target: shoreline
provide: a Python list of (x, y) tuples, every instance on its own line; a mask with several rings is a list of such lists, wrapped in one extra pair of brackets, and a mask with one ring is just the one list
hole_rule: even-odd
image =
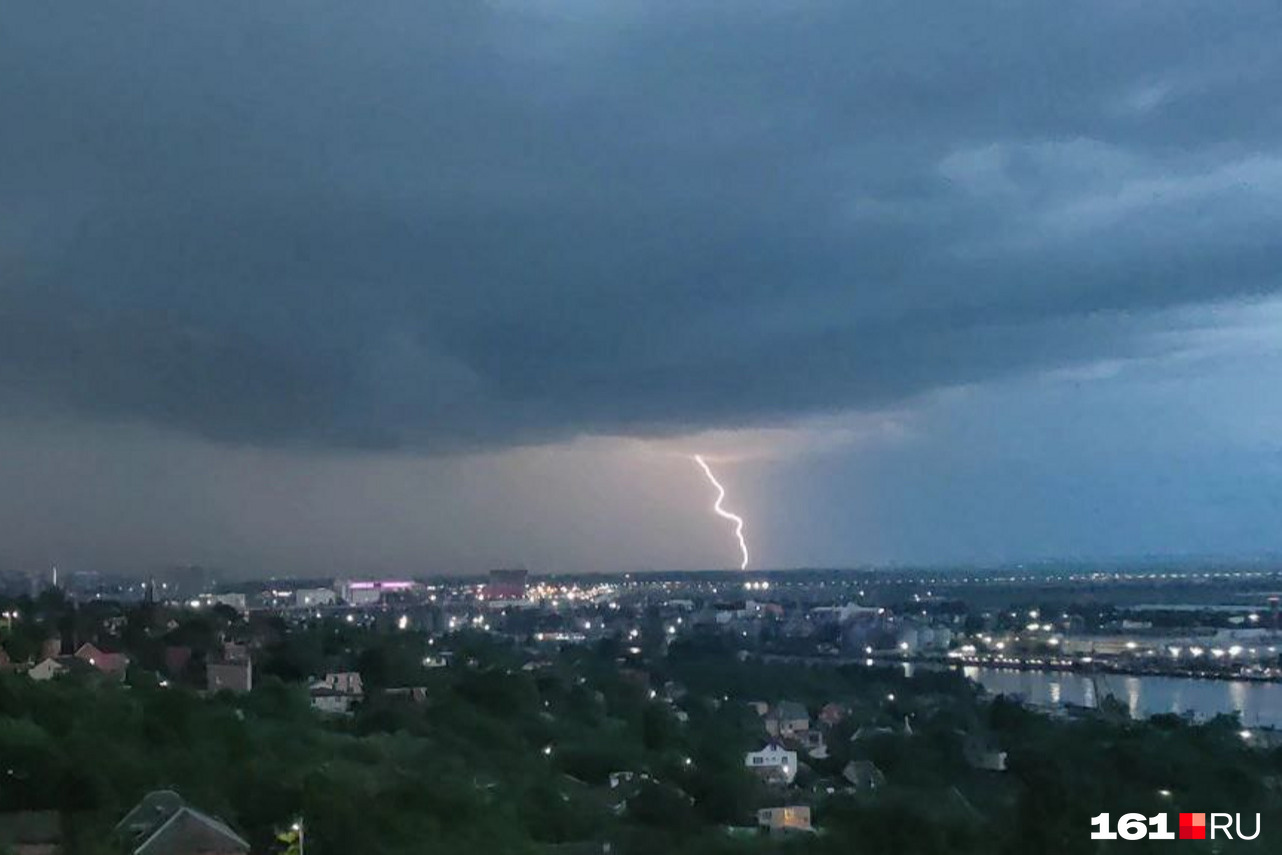
[(1180, 669), (1150, 669), (1131, 667), (1124, 664), (1097, 660), (1087, 663), (1062, 660), (1015, 660), (1008, 657), (988, 658), (974, 656), (952, 657), (898, 655), (877, 655), (858, 657), (838, 657), (813, 655), (759, 654), (764, 661), (787, 661), (839, 665), (865, 665), (889, 667), (908, 665), (936, 668), (957, 669), (968, 667), (981, 667), (996, 670), (1025, 671), (1050, 671), (1088, 675), (1093, 674), (1215, 681), (1219, 682), (1282, 683), (1282, 673), (1277, 676)]

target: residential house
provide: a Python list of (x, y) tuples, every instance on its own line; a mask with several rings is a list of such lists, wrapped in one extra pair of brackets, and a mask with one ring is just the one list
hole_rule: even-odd
[(363, 696), (363, 685), (360, 673), (356, 672), (332, 672), (325, 675), (321, 680), (316, 682), (312, 686), (324, 686), (339, 692), (359, 698)]
[(855, 792), (869, 792), (885, 786), (886, 780), (884, 775), (875, 764), (867, 760), (855, 760), (850, 762), (843, 768), (842, 777)]
[(829, 755), (823, 732), (818, 730), (808, 730), (795, 734), (794, 738), (808, 756), (818, 759), (824, 759)]
[(617, 788), (622, 784), (631, 783), (635, 778), (647, 779), (650, 777), (645, 773), (637, 773), (630, 770), (624, 770), (609, 773), (608, 779), (609, 785), (612, 789)]
[(835, 703), (828, 703), (822, 707), (818, 715), (818, 719), (822, 726), (831, 728), (840, 723), (848, 714), (848, 710), (844, 707)]
[(777, 742), (771, 742), (760, 751), (746, 753), (745, 758), (745, 766), (761, 776), (765, 781), (772, 783), (791, 784), (796, 776), (798, 768), (797, 752), (786, 749)]
[(251, 849), (249, 843), (222, 821), (186, 804), (178, 794), (172, 791), (152, 791), (117, 824), (115, 831), (131, 855), (247, 855)]
[(0, 813), (0, 852), (16, 855), (59, 855), (62, 851), (62, 824), (60, 815), (55, 811), (19, 811)]
[(38, 681), (44, 681), (63, 676), (96, 677), (102, 676), (97, 668), (85, 661), (74, 656), (58, 656), (44, 659), (26, 671), (27, 675), (32, 679)]
[(215, 692), (226, 690), (238, 693), (248, 692), (252, 690), (252, 661), (246, 660), (233, 662), (211, 663), (206, 665), (207, 683), (208, 692)]
[(810, 832), (814, 830), (811, 821), (811, 810), (809, 806), (801, 805), (784, 806), (763, 808), (757, 811), (758, 827), (773, 833), (786, 832)]
[(352, 705), (363, 698), (363, 685), (359, 672), (332, 672), (313, 682), (309, 688), (311, 702), (311, 706), (321, 712), (332, 714), (350, 714)]
[(985, 771), (1002, 772), (1007, 771), (1007, 752), (999, 749), (994, 743), (985, 738), (971, 734), (966, 736), (963, 743), (963, 752), (967, 763), (974, 769)]
[(315, 684), (309, 690), (311, 708), (323, 713), (338, 715), (349, 715), (354, 701), (358, 700), (358, 696), (330, 688), (323, 684)]
[(126, 654), (120, 653), (109, 653), (101, 650), (91, 643), (84, 643), (76, 651), (74, 655), (94, 667), (107, 676), (120, 680), (124, 679), (130, 660)]
[(428, 695), (427, 687), (422, 686), (414, 686), (412, 687), (391, 687), (383, 690), (383, 694), (387, 696), (405, 698), (416, 703), (426, 703)]
[(247, 644), (229, 641), (223, 643), (223, 658), (227, 661), (244, 661), (250, 659), (250, 650)]
[(646, 783), (651, 782), (651, 777), (644, 773), (616, 772), (610, 774), (609, 779), (610, 792), (603, 793), (603, 800), (610, 811), (617, 816), (625, 815), (630, 802), (640, 794)]
[(790, 701), (781, 701), (765, 715), (765, 725), (767, 733), (774, 737), (789, 737), (801, 732), (809, 730), (810, 722), (809, 715), (805, 707), (798, 703)]

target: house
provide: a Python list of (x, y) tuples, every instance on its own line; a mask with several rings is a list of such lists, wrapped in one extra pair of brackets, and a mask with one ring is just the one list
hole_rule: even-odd
[(59, 855), (62, 851), (62, 824), (60, 816), (56, 811), (19, 811), (0, 813), (0, 852), (16, 855)]
[(786, 749), (776, 742), (771, 742), (760, 751), (746, 753), (745, 758), (745, 766), (758, 774), (769, 783), (791, 784), (796, 776), (798, 768), (797, 752)]
[(90, 643), (84, 643), (76, 651), (74, 656), (88, 663), (106, 675), (120, 680), (124, 679), (130, 660), (126, 654), (105, 652)]
[(358, 696), (331, 688), (322, 684), (312, 685), (309, 691), (311, 708), (323, 713), (338, 715), (350, 715), (353, 701), (358, 700)]
[(94, 677), (102, 676), (97, 668), (85, 661), (74, 656), (59, 656), (44, 659), (26, 672), (31, 679), (38, 681), (44, 681), (63, 676)]
[(206, 666), (207, 682), (207, 688), (209, 692), (214, 692), (226, 690), (238, 693), (249, 692), (252, 688), (252, 662), (248, 660), (234, 662), (210, 663)]
[(810, 725), (809, 715), (805, 707), (799, 703), (788, 701), (781, 701), (765, 715), (765, 726), (768, 734), (775, 737), (787, 737), (808, 730)]
[(426, 703), (428, 695), (427, 687), (422, 686), (414, 686), (412, 687), (391, 687), (383, 689), (383, 694), (387, 696), (394, 697), (405, 698), (415, 703)]
[(773, 833), (784, 832), (813, 832), (810, 806), (800, 805), (791, 805), (765, 808), (758, 810), (757, 815), (758, 827)]
[(223, 658), (227, 661), (247, 661), (250, 657), (249, 647), (247, 644), (230, 641), (226, 641), (223, 645)]
[(1001, 750), (989, 740), (972, 734), (965, 737), (963, 744), (963, 753), (967, 763), (974, 769), (984, 771), (1003, 772), (1007, 770), (1007, 752)]
[(312, 687), (324, 686), (344, 694), (351, 695), (358, 698), (363, 696), (363, 685), (360, 673), (356, 672), (333, 672), (325, 675), (321, 680), (314, 683)]
[(822, 707), (818, 715), (818, 720), (823, 726), (831, 728), (840, 723), (848, 714), (848, 710), (844, 707), (835, 703), (828, 703)]
[(115, 832), (131, 855), (249, 855), (250, 844), (222, 821), (187, 805), (177, 793), (167, 790), (151, 792), (117, 824)]
[(972, 768), (984, 771), (1003, 772), (1007, 770), (1007, 752), (989, 749), (966, 753), (966, 760)]
[(383, 689), (383, 695), (390, 697), (402, 697), (406, 700), (412, 701), (416, 704), (426, 704), (427, 700), (427, 686), (395, 686)]
[(331, 672), (311, 684), (309, 688), (311, 706), (321, 712), (333, 714), (350, 714), (352, 704), (363, 699), (363, 685), (359, 672)]
[(626, 814), (630, 802), (640, 794), (646, 784), (652, 781), (648, 775), (628, 773), (610, 773), (610, 792), (603, 794), (604, 804), (615, 816), (622, 816)]
[(628, 770), (610, 772), (608, 777), (610, 789), (618, 788), (622, 784), (629, 783), (638, 778), (647, 779), (650, 777), (645, 773), (638, 773)]
[(885, 786), (886, 780), (884, 775), (878, 767), (870, 761), (864, 760), (856, 760), (850, 762), (843, 768), (842, 777), (857, 792), (869, 792)]
[(823, 733), (818, 730), (807, 730), (795, 734), (795, 738), (802, 748), (808, 755), (817, 759), (823, 759), (829, 756)]

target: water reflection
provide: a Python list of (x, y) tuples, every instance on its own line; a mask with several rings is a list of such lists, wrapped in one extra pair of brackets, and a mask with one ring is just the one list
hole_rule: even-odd
[(1145, 717), (1159, 713), (1192, 714), (1201, 720), (1222, 713), (1238, 712), (1245, 726), (1282, 726), (1282, 684), (1241, 681), (1222, 681), (1156, 676), (1097, 677), (1059, 672), (1023, 671), (964, 666), (962, 673), (995, 694), (1016, 695), (1035, 705), (1073, 704), (1096, 708), (1100, 696), (1112, 694), (1125, 704), (1133, 717)]
[(1140, 678), (1135, 676), (1129, 676), (1123, 682), (1129, 714), (1132, 718), (1140, 717), (1140, 701), (1141, 689)]

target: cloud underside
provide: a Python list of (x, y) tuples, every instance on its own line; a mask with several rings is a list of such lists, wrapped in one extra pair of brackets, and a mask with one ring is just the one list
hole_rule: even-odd
[(245, 445), (405, 446), (434, 452), (550, 441), (583, 434), (656, 435), (784, 423), (804, 416), (883, 406), (929, 390), (1084, 362), (1147, 355), (1167, 307), (1274, 294), (1282, 267), (1282, 13), (1275, 4), (1031, 4), (978, 14), (951, 4), (819, 3), (788, 11), (700, 3), (397, 3), (359, 11), (314, 2), (136, 10), (128, 4), (87, 4), (81, 16), (38, 7), (12, 12), (1, 43), (0, 108), (0, 408), (153, 424)]

